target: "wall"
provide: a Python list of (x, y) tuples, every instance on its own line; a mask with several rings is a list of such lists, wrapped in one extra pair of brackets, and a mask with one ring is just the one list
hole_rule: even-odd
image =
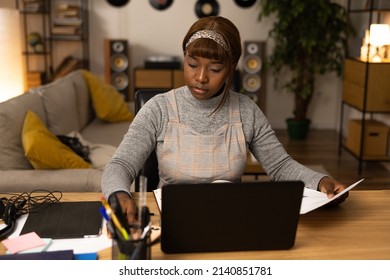
[[(118, 8), (109, 5), (106, 0), (89, 0), (90, 11), (89, 15), (90, 33), (90, 47), (91, 71), (104, 78), (104, 38), (119, 39), (123, 38), (129, 40), (132, 67), (143, 65), (144, 57), (151, 54), (158, 54), (182, 56), (181, 45), (182, 39), (190, 26), (197, 18), (194, 9), (196, 0), (175, 0), (167, 10), (158, 11), (151, 7), (148, 0), (130, 0), (126, 6)], [(340, 108), (341, 80), (334, 74), (330, 74), (318, 79), (317, 93), (313, 100), (312, 105), (309, 111), (309, 116), (312, 120), (312, 128), (337, 129)], [(236, 5), (233, 0), (218, 0), (220, 7), (220, 15), (228, 18), (236, 24), (241, 33), (242, 40), (267, 40), (268, 31), (272, 24), (272, 18), (267, 18), (258, 23), (257, 19), (259, 11), (257, 4), (249, 8), (243, 9)], [(285, 119), (292, 116), (293, 96), (280, 89), (273, 89), (273, 76), (267, 75), (266, 104), (267, 116), (273, 128), (285, 128)], [(268, 54), (272, 46), (272, 41), (267, 41)], [(3, 0), (0, 6), (6, 3), (13, 3), (13, 0)]]

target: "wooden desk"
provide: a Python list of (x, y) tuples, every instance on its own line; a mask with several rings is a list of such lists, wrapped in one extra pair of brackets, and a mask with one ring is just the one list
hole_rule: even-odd
[[(256, 251), (234, 252), (183, 254), (165, 254), (161, 251), (159, 243), (152, 246), (152, 259), (159, 260), (171, 259), (175, 260), (196, 259), (194, 260), (209, 259), (265, 259), (288, 260), (292, 259), (307, 260), (335, 259), (362, 260), (390, 260), (390, 190), (376, 191), (359, 191), (350, 191), (350, 197), (339, 207), (332, 209), (318, 209), (300, 217), (295, 245), (291, 250), (271, 251)], [(102, 195), (97, 193), (64, 193), (61, 201), (99, 200)], [(148, 193), (147, 202), (151, 212), (159, 214), (153, 195)], [(99, 252), (99, 259), (111, 259), (111, 250), (107, 249)], [(159, 215), (152, 216), (152, 221), (155, 225), (159, 225)], [(135, 200), (138, 194), (134, 194)]]

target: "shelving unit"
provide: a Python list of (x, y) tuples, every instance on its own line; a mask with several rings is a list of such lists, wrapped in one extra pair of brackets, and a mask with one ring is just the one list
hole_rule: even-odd
[[(24, 50), (22, 54), (25, 59), (25, 64), (27, 75), (26, 90), (49, 82), (79, 68), (89, 69), (89, 53), (88, 0), (16, 0), (16, 6), (22, 16), (22, 22), (24, 38)], [(32, 37), (40, 39), (36, 45), (32, 44)]]
[(24, 38), (24, 49), (22, 54), (24, 57), (26, 70), (27, 84), (26, 83), (27, 88), (37, 86), (46, 83), (50, 80), (50, 76), (52, 61), (50, 43), (48, 39), (48, 31), (50, 19), (48, 7), (49, 7), (49, 0), (34, 1), (16, 0), (16, 6), (22, 16), (22, 22)]
[[(389, 128), (384, 124), (379, 122), (374, 119), (374, 114), (390, 114), (390, 70), (390, 56), (383, 58), (381, 62), (374, 62), (369, 59), (371, 50), (369, 44), (368, 47), (367, 57), (361, 56), (362, 35), (365, 35), (365, 30), (369, 30), (371, 24), (376, 23), (383, 23), (390, 24), (390, 6), (388, 1), (368, 0), (348, 0), (348, 11), (351, 22), (355, 28), (356, 35), (348, 37), (348, 50), (344, 67), (343, 93), (340, 118), (339, 147), (340, 156), (343, 148), (359, 160), (358, 171), (361, 175), (363, 162), (376, 161), (390, 161), (390, 159), (387, 149)], [(347, 107), (352, 108), (360, 113), (360, 119), (349, 120), (348, 131), (348, 135), (344, 137), (344, 133), (345, 111)]]
[[(51, 2), (51, 12), (50, 16), (51, 20), (50, 33), (50, 37), (53, 61), (54, 69), (53, 78), (55, 79), (67, 74), (70, 70), (81, 68), (89, 69), (89, 42), (88, 9), (88, 0), (55, 0)], [(68, 53), (64, 53), (64, 49), (69, 49)]]

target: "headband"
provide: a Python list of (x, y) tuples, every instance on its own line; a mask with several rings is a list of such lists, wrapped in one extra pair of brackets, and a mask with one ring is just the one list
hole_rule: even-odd
[(228, 54), (229, 52), (228, 47), (225, 40), (224, 39), (220, 34), (215, 32), (211, 30), (201, 30), (193, 34), (187, 42), (185, 46), (186, 50), (188, 46), (189, 45), (193, 42), (198, 39), (205, 38), (210, 39), (214, 41), (220, 45)]

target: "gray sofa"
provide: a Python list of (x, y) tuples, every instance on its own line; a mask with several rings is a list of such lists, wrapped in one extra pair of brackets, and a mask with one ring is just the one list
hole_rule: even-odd
[[(58, 169), (42, 170), (34, 169), (24, 154), (21, 136), (24, 119), (28, 110), (35, 112), (50, 131), (55, 135), (64, 135), (76, 131), (86, 140), (92, 143), (100, 143), (114, 148), (118, 146), (127, 130), (130, 122), (118, 122), (112, 123), (101, 120), (95, 114), (88, 86), (81, 70), (77, 70), (62, 78), (51, 83), (37, 88), (0, 104), (0, 192), (28, 192), (40, 189), (67, 192), (88, 192), (101, 191), (100, 185), (102, 172), (102, 168), (78, 169)], [(130, 111), (134, 112), (133, 105), (129, 104)]]

